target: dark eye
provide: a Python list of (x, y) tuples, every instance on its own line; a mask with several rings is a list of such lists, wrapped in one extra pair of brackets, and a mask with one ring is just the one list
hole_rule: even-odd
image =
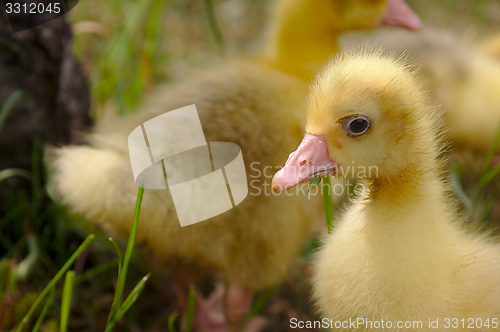
[(363, 134), (368, 130), (370, 126), (370, 122), (368, 118), (364, 116), (360, 115), (358, 115), (347, 118), (343, 121), (344, 129), (348, 135), (353, 136), (359, 136)]

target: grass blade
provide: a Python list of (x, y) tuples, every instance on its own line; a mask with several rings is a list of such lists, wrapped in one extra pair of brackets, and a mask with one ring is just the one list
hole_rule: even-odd
[(14, 176), (17, 176), (22, 177), (30, 181), (32, 181), (32, 177), (30, 172), (23, 169), (17, 168), (9, 168), (0, 171), (0, 182)]
[(472, 210), (472, 214), (475, 215), (479, 202), (483, 195), (483, 190), (486, 185), (497, 175), (498, 171), (496, 170), (497, 166), (490, 169), (496, 150), (497, 151), (500, 141), (500, 121), (496, 130), (494, 139), (491, 144), (488, 150), (480, 177), (479, 188), (475, 197)]
[(500, 171), (500, 165), (497, 165), (491, 169), (488, 170), (482, 174), (479, 184), (481, 188), (484, 188)]
[(6, 120), (14, 105), (17, 101), (21, 99), (22, 95), (22, 91), (20, 90), (15, 90), (15, 91), (11, 93), (0, 109), (0, 132)]
[(323, 177), (323, 190), (324, 206), (326, 223), (329, 235), (330, 234), (331, 234), (333, 230), (334, 226), (333, 227), (334, 215), (334, 210), (332, 198), (332, 190), (331, 181), (330, 177)]
[(90, 269), (76, 277), (75, 284), (79, 284), (91, 279), (95, 277), (109, 269), (113, 267), (117, 264), (117, 260), (112, 260), (105, 263), (99, 265)]
[(68, 324), (72, 301), (75, 282), (75, 272), (71, 270), (66, 273), (65, 281), (63, 289), (63, 293), (61, 310), (60, 327), (60, 332), (66, 332)]
[(210, 29), (218, 48), (221, 53), (224, 53), (225, 51), (224, 43), (222, 35), (218, 25), (216, 16), (212, 1), (213, 0), (204, 0), (205, 6), (206, 11)]
[(471, 199), (467, 194), (464, 189), (460, 178), (460, 168), (456, 165), (452, 165), (451, 168), (450, 179), (456, 194), (463, 203), (468, 211), (472, 212), (474, 207), (474, 204)]
[(175, 311), (169, 316), (168, 321), (168, 328), (169, 332), (177, 332), (174, 326), (175, 321), (176, 319), (179, 315), (177, 311)]
[(119, 274), (115, 293), (110, 314), (108, 319), (108, 323), (112, 321), (117, 311), (120, 304), (126, 280), (126, 276), (128, 267), (131, 257), (136, 235), (139, 216), (141, 203), (142, 201), (144, 190), (143, 186), (140, 186), (138, 192), (133, 222), (132, 227), (127, 245), (124, 259), (120, 274)]
[(40, 249), (37, 237), (33, 233), (29, 233), (26, 235), (26, 239), (28, 247), (28, 254), (23, 260), (19, 262), (15, 268), (15, 272), (17, 280), (25, 280), (33, 269), (41, 255), (40, 253)]
[(118, 321), (129, 309), (136, 300), (143, 289), (146, 283), (150, 276), (149, 272), (148, 275), (144, 276), (134, 288), (129, 295), (125, 300), (115, 316)]
[(90, 244), (94, 239), (95, 235), (90, 234), (73, 254), (66, 262), (63, 266), (44, 289), (37, 298), (34, 303), (17, 328), (15, 332), (21, 332), (35, 311), (38, 306), (50, 290), (55, 287), (56, 284), (62, 276), (69, 268), (73, 264), (76, 259)]
[(123, 304), (112, 318), (106, 327), (105, 332), (110, 332), (113, 328), (116, 323), (130, 308), (134, 304), (145, 285), (151, 274), (149, 274), (142, 278), (125, 300)]
[(123, 262), (121, 254), (119, 249), (117, 245), (114, 240), (110, 237), (109, 240), (111, 243), (118, 257), (118, 277), (121, 273), (122, 269), (122, 262)]
[(321, 177), (318, 175), (317, 175), (310, 181), (309, 185), (308, 190), (311, 190), (315, 188), (321, 181)]
[(50, 306), (52, 302), (55, 291), (55, 288), (52, 288), (48, 298), (43, 309), (42, 310), (33, 328), (32, 332), (37, 332)]
[(240, 332), (244, 331), (247, 325), (253, 317), (257, 315), (268, 303), (276, 292), (277, 288), (271, 288), (273, 289), (269, 289), (262, 293), (258, 295), (254, 302), (250, 311), (247, 316), (238, 330), (238, 332)]
[(497, 128), (494, 139), (491, 144), (488, 150), (483, 168), (483, 173), (485, 173), (489, 168), (491, 164), (496, 151), (497, 151), (500, 141), (500, 121)]
[(191, 285), (190, 287), (188, 301), (187, 305), (186, 326), (185, 332), (191, 332), (193, 324), (196, 303), (196, 290), (194, 285)]

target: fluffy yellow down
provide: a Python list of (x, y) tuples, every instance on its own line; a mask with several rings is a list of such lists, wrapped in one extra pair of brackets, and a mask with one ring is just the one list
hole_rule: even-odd
[[(315, 260), (314, 297), (322, 317), (338, 321), (362, 319), (386, 323), (385, 328), (371, 329), (366, 325), (331, 329), (337, 331), (395, 331), (397, 322), (422, 321), (422, 326), (413, 325), (400, 331), (479, 331), (475, 319), (489, 320), (490, 328), (483, 331), (499, 331), (490, 324), (500, 321), (500, 246), (487, 237), (467, 232), (455, 212), (454, 206), (446, 193), (448, 187), (442, 180), (438, 158), (441, 141), (435, 115), (426, 104), (425, 95), (421, 93), (413, 76), (403, 64), (377, 54), (360, 54), (341, 57), (327, 67), (312, 88), (306, 129), (310, 134), (324, 135), (327, 141), (330, 158), (339, 163), (341, 168), (351, 165), (358, 167), (376, 166), (378, 170), (362, 180), (365, 186), (356, 203), (350, 206), (336, 223), (333, 234), (327, 236)], [(339, 120), (352, 114), (361, 114), (371, 119), (371, 126), (364, 135), (353, 137), (347, 135)], [(446, 319), (465, 319), (465, 327), (459, 325), (457, 329), (447, 328)], [(439, 322), (438, 329), (429, 328), (429, 320)], [(469, 317), (474, 319), (473, 328), (469, 328)], [(395, 325), (387, 329), (387, 320)]]

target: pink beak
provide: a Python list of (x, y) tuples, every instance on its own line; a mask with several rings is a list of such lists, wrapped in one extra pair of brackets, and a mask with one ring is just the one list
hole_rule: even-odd
[(390, 0), (388, 4), (387, 10), (382, 20), (383, 25), (400, 27), (405, 28), (411, 30), (416, 30), (422, 28), (422, 23), (420, 19), (405, 2), (404, 0)]
[(302, 183), (312, 180), (316, 175), (323, 176), (334, 175), (338, 169), (338, 164), (330, 159), (324, 136), (317, 136), (306, 133), (302, 141), (296, 151), (291, 153), (285, 165), (273, 178), (272, 187), (275, 192), (281, 192)]

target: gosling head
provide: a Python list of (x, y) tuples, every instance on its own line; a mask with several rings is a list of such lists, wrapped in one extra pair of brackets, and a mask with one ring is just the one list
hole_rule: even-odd
[(310, 32), (307, 35), (315, 36), (326, 27), (331, 32), (336, 35), (340, 33), (355, 30), (373, 29), (383, 25), (403, 28), (411, 30), (416, 30), (422, 28), (422, 22), (416, 13), (406, 4), (405, 0), (297, 0), (281, 0), (278, 4), (277, 15), (283, 19), (283, 23), (287, 26), (287, 30), (293, 32), (294, 36), (303, 34), (305, 30)]
[(419, 169), (426, 166), (426, 159), (435, 160), (435, 136), (434, 125), (429, 108), (425, 104), (426, 98), (415, 81), (413, 75), (403, 63), (378, 54), (344, 55), (328, 65), (318, 77), (312, 86), (308, 101), (308, 112), (305, 136), (297, 150), (290, 155), (285, 166), (273, 177), (273, 189), (278, 192), (310, 180), (317, 175), (374, 180), (379, 177), (391, 181), (405, 176), (412, 168)]
[(337, 26), (338, 31), (345, 31), (366, 29), (370, 29), (382, 25), (399, 27), (411, 30), (416, 30), (422, 28), (422, 23), (420, 19), (405, 2), (404, 0), (363, 0), (359, 1), (345, 0), (327, 0), (334, 6), (332, 15), (336, 18), (331, 21), (342, 26)]

